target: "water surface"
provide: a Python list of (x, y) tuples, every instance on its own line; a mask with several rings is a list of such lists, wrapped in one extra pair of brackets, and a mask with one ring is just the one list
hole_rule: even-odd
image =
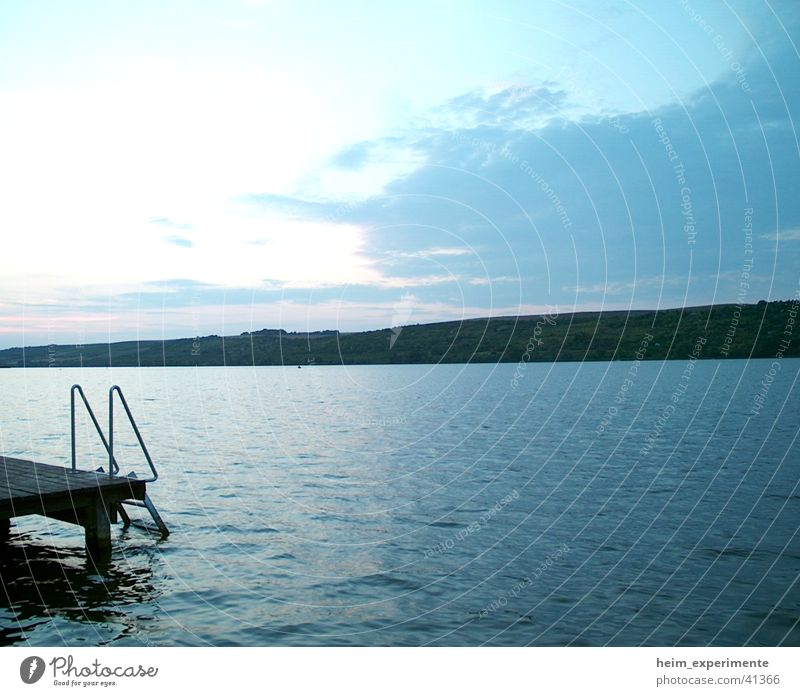
[[(800, 459), (797, 445), (800, 360), (783, 360), (770, 376), (771, 360), (687, 362), (593, 363), (411, 366), (2, 370), (0, 374), (0, 447), (4, 454), (69, 465), (69, 385), (79, 380), (103, 415), (105, 392), (112, 382), (123, 386), (163, 477), (149, 491), (173, 533), (166, 542), (137, 530), (115, 528), (112, 562), (99, 570), (85, 562), (80, 529), (38, 517), (18, 519), (1, 564), (0, 644), (61, 645), (800, 645)], [(85, 418), (79, 422), (79, 466), (92, 469), (104, 464), (103, 453)], [(121, 424), (117, 436), (124, 470), (146, 471), (132, 436)]]

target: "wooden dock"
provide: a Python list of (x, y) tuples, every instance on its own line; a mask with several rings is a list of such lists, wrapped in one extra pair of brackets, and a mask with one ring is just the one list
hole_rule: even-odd
[(87, 552), (94, 557), (102, 558), (109, 555), (111, 546), (110, 523), (116, 520), (118, 503), (123, 500), (145, 500), (146, 482), (124, 477), (109, 478), (107, 474), (82, 471), (0, 455), (0, 544), (7, 539), (10, 527), (10, 519), (27, 515), (42, 515), (84, 527)]

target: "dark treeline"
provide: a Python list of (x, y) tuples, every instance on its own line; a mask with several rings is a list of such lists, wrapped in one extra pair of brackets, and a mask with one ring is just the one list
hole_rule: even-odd
[(130, 341), (107, 344), (55, 345), (0, 350), (0, 367), (147, 366), (197, 366), (382, 364), (608, 360), (655, 359), (679, 359), (688, 357), (700, 340), (702, 348), (699, 358), (760, 358), (800, 356), (800, 330), (794, 333), (798, 310), (797, 300), (743, 305), (720, 305), (652, 311), (614, 311), (453, 321), (353, 333), (323, 331), (307, 334), (268, 329), (231, 336), (208, 336), (160, 341)]

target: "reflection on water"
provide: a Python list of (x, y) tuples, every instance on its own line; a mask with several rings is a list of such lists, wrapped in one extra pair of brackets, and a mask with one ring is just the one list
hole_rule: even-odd
[[(138, 545), (122, 556), (117, 552), (107, 563), (97, 564), (86, 556), (82, 547), (46, 544), (29, 532), (15, 533), (13, 526), (10, 543), (0, 546), (0, 581), (3, 591), (0, 595), (0, 645), (11, 645), (23, 640), (35, 644), (52, 644), (56, 635), (69, 644), (104, 644), (128, 635), (146, 634), (147, 616), (136, 616), (135, 607), (153, 605), (160, 594), (153, 583), (154, 568), (160, 564), (157, 551), (150, 545)], [(88, 630), (74, 631), (74, 624), (84, 625)], [(39, 639), (39, 628), (44, 635)]]
[[(33, 517), (17, 520), (1, 566), (0, 641), (5, 644), (58, 645), (799, 645), (800, 641), (800, 458), (798, 430), (800, 360), (785, 360), (756, 416), (751, 411), (770, 361), (710, 361), (641, 363), (634, 377), (628, 363), (530, 364), (513, 384), (515, 365), (168, 369), (91, 370), (79, 374), (90, 398), (102, 396), (113, 381), (123, 386), (163, 477), (149, 491), (172, 531), (162, 543), (138, 530), (115, 531), (111, 564), (98, 570), (85, 563), (80, 529)], [(75, 371), (3, 370), (0, 405), (4, 454), (68, 464), (68, 393)], [(106, 458), (86, 422), (79, 429), (81, 467), (101, 466)], [(121, 430), (117, 438), (124, 471), (145, 466), (132, 435)]]

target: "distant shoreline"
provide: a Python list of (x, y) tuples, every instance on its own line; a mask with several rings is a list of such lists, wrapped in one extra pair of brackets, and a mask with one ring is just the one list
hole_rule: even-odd
[(745, 305), (730, 304), (660, 310), (624, 310), (487, 318), (413, 325), (360, 332), (319, 331), (311, 333), (266, 329), (230, 336), (201, 336), (162, 340), (125, 341), (79, 345), (48, 345), (0, 350), (0, 368), (93, 367), (224, 367), (419, 364), (526, 363), (677, 360), (684, 359), (744, 359), (800, 357), (800, 329), (796, 329), (800, 299)]
[[(297, 370), (299, 365), (288, 363), (283, 365), (263, 364), (194, 365), (163, 365), (155, 364), (133, 365), (92, 365), (46, 366), (38, 365), (18, 366), (0, 365), (0, 369), (15, 370), (34, 369), (38, 370), (57, 369), (73, 370), (130, 369), (162, 369), (166, 367), (184, 369), (247, 369), (269, 367)], [(303, 369), (318, 368), (355, 367), (405, 367), (446, 365), (451, 366), (490, 365), (513, 365), (512, 361), (492, 362), (473, 362), (403, 363), (359, 363), (300, 365)], [(534, 361), (538, 365), (602, 363), (619, 363), (623, 364), (638, 362), (634, 359), (621, 358), (608, 360), (604, 359)], [(697, 357), (698, 361), (708, 362), (718, 360), (727, 362), (744, 361), (770, 361), (774, 359), (769, 357), (739, 357), (721, 358), (713, 356)], [(653, 358), (637, 361), (641, 363), (679, 362), (682, 357)], [(783, 356), (782, 360), (800, 360), (800, 355)]]

